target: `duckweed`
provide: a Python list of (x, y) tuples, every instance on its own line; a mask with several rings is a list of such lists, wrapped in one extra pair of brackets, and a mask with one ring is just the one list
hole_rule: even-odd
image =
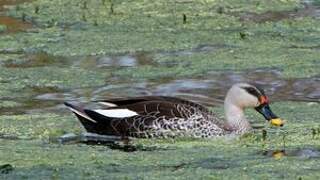
[[(229, 71), (238, 72), (255, 68), (279, 70), (283, 78), (299, 78), (316, 77), (320, 74), (319, 45), (320, 24), (318, 18), (305, 16), (273, 20), (258, 23), (250, 20), (244, 21), (236, 14), (276, 12), (292, 12), (304, 7), (298, 0), (257, 1), (214, 0), (196, 1), (162, 1), (152, 2), (148, 0), (127, 1), (121, 0), (104, 1), (99, 0), (85, 1), (38, 0), (10, 7), (6, 15), (32, 23), (34, 28), (16, 33), (0, 34), (0, 166), (10, 165), (10, 170), (0, 174), (0, 179), (146, 179), (279, 179), (318, 179), (320, 175), (318, 159), (314, 156), (290, 156), (284, 153), (276, 160), (271, 156), (276, 152), (294, 152), (298, 149), (312, 149), (316, 154), (319, 150), (319, 103), (295, 102), (291, 101), (275, 102), (271, 106), (277, 115), (287, 121), (283, 128), (272, 128), (255, 110), (248, 110), (246, 114), (253, 124), (257, 124), (263, 127), (240, 137), (236, 136), (220, 137), (212, 139), (192, 139), (188, 138), (166, 139), (134, 139), (132, 145), (139, 147), (160, 147), (150, 151), (137, 150), (130, 153), (99, 145), (74, 144), (62, 145), (53, 140), (67, 133), (79, 134), (84, 130), (74, 116), (59, 106), (65, 98), (74, 98), (86, 94), (92, 94), (91, 89), (125, 81), (133, 84), (142, 81), (154, 80), (202, 78)], [(148, 63), (122, 67), (116, 66), (99, 66), (97, 58), (139, 53), (148, 55)], [(223, 116), (223, 106), (217, 106), (212, 108), (219, 116)], [(56, 95), (57, 92), (67, 92), (54, 100), (44, 97)], [(93, 100), (86, 96), (81, 101)]]
[[(105, 146), (79, 145), (61, 145), (48, 141), (49, 138), (57, 138), (65, 132), (71, 132), (78, 133), (83, 130), (75, 117), (71, 115), (43, 114), (2, 116), (0, 137), (2, 146), (0, 164), (11, 163), (15, 168), (9, 173), (0, 175), (4, 178), (14, 179), (23, 177), (40, 179), (46, 177), (57, 176), (63, 179), (72, 178), (143, 178), (150, 177), (154, 179), (175, 177), (183, 179), (187, 177), (198, 178), (232, 178), (237, 177), (241, 179), (254, 178), (293, 178), (297, 176), (304, 178), (314, 178), (320, 175), (318, 169), (320, 168), (316, 157), (303, 160), (299, 157), (284, 156), (277, 160), (271, 157), (265, 157), (261, 152), (268, 150), (305, 148), (312, 147), (316, 148), (320, 145), (318, 139), (313, 138), (311, 128), (318, 125), (317, 112), (320, 104), (312, 104), (293, 102), (283, 102), (271, 104), (278, 115), (287, 120), (286, 126), (279, 130), (267, 126), (267, 137), (263, 142), (260, 130), (242, 137), (222, 137), (214, 139), (138, 139), (132, 142), (138, 146), (152, 147), (157, 146), (153, 151), (137, 151), (128, 153), (117, 150), (112, 150)], [(247, 114), (250, 119), (255, 119), (254, 123), (264, 123), (264, 119), (254, 111), (248, 111)], [(16, 140), (4, 139), (5, 135), (16, 135)], [(214, 107), (215, 111), (222, 113), (222, 107)]]

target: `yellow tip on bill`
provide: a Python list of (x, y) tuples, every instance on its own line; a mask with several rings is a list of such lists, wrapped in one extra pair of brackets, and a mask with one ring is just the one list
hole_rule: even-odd
[(271, 120), (271, 124), (275, 126), (283, 126), (284, 125), (284, 121), (283, 120), (279, 118), (276, 118)]

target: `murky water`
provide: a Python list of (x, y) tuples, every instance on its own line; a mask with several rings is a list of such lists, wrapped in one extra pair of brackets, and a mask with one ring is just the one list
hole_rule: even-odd
[[(309, 78), (303, 78), (285, 79), (282, 77), (280, 69), (253, 69), (242, 72), (226, 71), (215, 71), (209, 72), (204, 78), (196, 78), (178, 79), (172, 78), (155, 80), (136, 81), (113, 78), (103, 86), (74, 89), (60, 89), (56, 87), (30, 87), (30, 99), (16, 100), (22, 107), (8, 108), (3, 109), (1, 113), (6, 114), (34, 113), (48, 110), (60, 112), (63, 108), (62, 101), (83, 101), (104, 99), (116, 97), (155, 95), (178, 96), (211, 106), (222, 104), (227, 90), (234, 84), (240, 82), (249, 82), (260, 86), (265, 89), (267, 95), (270, 96), (271, 101), (287, 101), (285, 100), (297, 101), (320, 102), (320, 76), (316, 76)], [(50, 56), (43, 53), (26, 55), (25, 60), (7, 61), (1, 65), (8, 68), (23, 68), (47, 66), (70, 66), (89, 69), (105, 69), (109, 71), (114, 68), (132, 68), (145, 65), (152, 66), (160, 66), (162, 65), (152, 60), (152, 53), (127, 54), (123, 55), (81, 57), (71, 57), (72, 58)], [(187, 51), (183, 49), (183, 54)]]

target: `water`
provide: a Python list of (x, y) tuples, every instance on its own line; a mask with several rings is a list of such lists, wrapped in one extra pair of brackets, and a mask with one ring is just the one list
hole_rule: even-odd
[[(186, 57), (195, 53), (211, 53), (217, 50), (239, 48), (224, 44), (201, 44), (193, 48), (174, 51), (144, 52), (90, 56), (77, 56), (69, 57), (55, 56), (36, 51), (32, 53), (21, 50), (9, 49), (0, 50), (1, 54), (15, 54), (11, 60), (0, 61), (0, 68), (11, 73), (12, 77), (4, 78), (0, 76), (1, 90), (7, 86), (14, 90), (13, 95), (0, 96), (0, 106), (5, 100), (10, 105), (0, 108), (0, 115), (12, 115), (23, 114), (23, 116), (1, 116), (3, 127), (0, 134), (3, 166), (6, 172), (12, 173), (12, 177), (46, 177), (63, 177), (68, 175), (69, 179), (78, 179), (71, 176), (84, 177), (123, 177), (134, 177), (139, 178), (156, 175), (189, 177), (202, 178), (223, 177), (227, 179), (241, 178), (246, 179), (250, 178), (257, 179), (294, 177), (304, 179), (308, 174), (313, 175), (320, 171), (317, 163), (320, 153), (319, 147), (315, 145), (318, 135), (317, 125), (312, 124), (318, 119), (312, 111), (318, 107), (310, 106), (311, 111), (299, 112), (300, 108), (294, 108), (294, 113), (289, 107), (281, 107), (284, 109), (289, 108), (285, 115), (293, 115), (288, 117), (288, 125), (282, 131), (288, 131), (287, 137), (288, 148), (283, 148), (282, 144), (275, 147), (276, 139), (269, 138), (261, 141), (258, 134), (236, 140), (222, 139), (204, 140), (176, 139), (165, 141), (149, 140), (144, 147), (139, 144), (134, 146), (123, 144), (106, 147), (77, 144), (71, 144), (79, 138), (72, 134), (66, 134), (62, 136), (71, 141), (70, 145), (63, 146), (53, 143), (48, 143), (46, 138), (56, 138), (67, 132), (78, 133), (80, 125), (63, 104), (63, 101), (78, 101), (82, 102), (119, 97), (149, 95), (161, 95), (176, 96), (188, 99), (210, 106), (221, 106), (226, 93), (232, 84), (239, 82), (250, 82), (261, 86), (273, 102), (282, 101), (302, 101), (314, 103), (320, 103), (320, 74), (316, 76), (307, 78), (283, 78), (282, 69), (249, 69), (242, 71), (219, 70), (210, 72), (200, 77), (189, 77), (142, 80), (138, 79), (124, 79), (111, 74), (117, 70), (133, 69), (142, 66), (160, 67), (164, 66), (169, 67), (179, 62), (164, 63), (155, 61), (153, 57), (161, 55), (171, 57), (181, 56)], [(85, 73), (94, 71), (110, 73), (112, 78), (105, 78), (103, 83), (80, 88), (79, 83), (70, 83), (67, 78), (58, 76), (65, 75), (74, 81), (78, 79), (70, 77), (74, 74), (65, 71), (80, 70)], [(55, 78), (45, 76), (47, 72), (30, 74), (44, 69), (58, 71), (50, 71)], [(31, 82), (21, 89), (8, 85)], [(281, 148), (265, 150), (265, 146)], [(27, 30), (22, 28), (11, 33)], [(57, 85), (51, 81), (62, 81)], [(311, 135), (311, 125), (315, 132)], [(117, 151), (134, 152), (129, 154)], [(279, 18), (295, 18), (290, 16)], [(96, 77), (88, 77), (89, 81)], [(36, 74), (43, 77), (35, 78)], [(66, 118), (63, 113), (70, 115)], [(10, 102), (17, 103), (11, 106)], [(55, 113), (50, 115), (45, 113)]]
[[(175, 96), (188, 99), (210, 106), (221, 105), (228, 90), (233, 84), (241, 82), (248, 82), (262, 87), (265, 91), (272, 101), (297, 101), (320, 102), (320, 75), (309, 78), (295, 78), (287, 79), (283, 78), (279, 69), (250, 69), (242, 72), (226, 71), (215, 71), (209, 72), (207, 76), (200, 78), (194, 78), (178, 79), (174, 78), (145, 80), (146, 81), (136, 80), (128, 80), (116, 78), (102, 86), (70, 89), (61, 89), (57, 87), (29, 87), (31, 98), (22, 100), (18, 99), (14, 100), (21, 104), (22, 107), (6, 108), (0, 112), (3, 114), (13, 114), (41, 112), (46, 110), (58, 112), (65, 108), (61, 105), (63, 101), (79, 101), (84, 102), (90, 100), (109, 99), (107, 98), (134, 96), (158, 95)], [(68, 66), (93, 70), (98, 69), (105, 69), (109, 71), (115, 68), (133, 68), (139, 66), (160, 66), (162, 65), (152, 60), (153, 53), (141, 53), (132, 54), (105, 56), (75, 57), (57, 57), (48, 55), (44, 53), (32, 54), (27, 54), (23, 60), (13, 60), (5, 62), (1, 65), (7, 68), (25, 68), (51, 66), (65, 67)], [(194, 49), (189, 52), (193, 53)], [(187, 51), (183, 50), (184, 54)]]
[[(320, 75), (309, 78), (299, 78), (285, 79), (282, 77), (280, 69), (250, 69), (242, 72), (226, 71), (213, 71), (208, 73), (205, 77), (199, 78), (194, 78), (178, 79), (174, 78), (146, 80), (142, 82), (139, 80), (126, 80), (115, 77), (102, 86), (81, 88), (63, 89), (56, 87), (30, 87), (24, 91), (29, 92), (29, 98), (23, 98), (1, 97), (1, 99), (9, 99), (18, 103), (19, 107), (11, 107), (2, 108), (1, 114), (12, 114), (31, 113), (47, 111), (61, 112), (64, 108), (62, 101), (85, 101), (127, 96), (163, 95), (172, 96), (176, 96), (192, 100), (206, 105), (213, 106), (222, 104), (227, 91), (234, 83), (243, 82), (249, 82), (260, 86), (264, 89), (272, 101), (296, 101), (319, 102), (320, 96)], [(27, 53), (20, 51), (2, 50), (1, 54), (24, 54), (24, 57), (0, 62), (0, 65), (9, 69), (14, 68), (53, 67), (66, 67), (81, 68), (89, 70), (102, 70), (111, 71), (114, 69), (129, 68), (133, 68), (141, 66), (151, 66), (155, 67), (166, 66), (172, 66), (172, 64), (153, 61), (153, 56), (187, 56), (194, 53), (204, 53), (213, 52), (219, 49), (225, 49), (238, 48), (225, 44), (201, 44), (196, 47), (191, 49), (184, 49), (176, 51), (142, 52), (133, 53), (95, 56), (78, 56), (68, 57), (54, 56), (43, 53)], [(274, 12), (267, 12), (258, 16), (255, 14), (253, 21), (263, 22), (269, 20), (280, 20), (284, 18), (292, 18), (304, 16), (311, 16), (317, 18), (319, 14), (319, 7), (312, 3), (305, 1), (303, 4), (303, 8), (292, 11)], [(8, 28), (7, 32), (14, 32), (23, 31), (33, 26), (30, 24), (10, 17), (4, 16), (5, 5), (12, 5), (20, 3), (27, 2), (26, 0), (12, 1), (0, 1), (0, 24), (4, 20)], [(247, 17), (241, 17), (250, 21), (250, 13), (246, 13)]]

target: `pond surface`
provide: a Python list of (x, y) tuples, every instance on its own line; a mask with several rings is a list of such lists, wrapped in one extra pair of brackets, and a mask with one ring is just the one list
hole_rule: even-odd
[[(105, 85), (101, 86), (70, 89), (62, 89), (58, 87), (41, 87), (34, 86), (29, 89), (25, 90), (30, 92), (31, 97), (23, 100), (6, 97), (1, 98), (17, 101), (21, 106), (6, 109), (1, 111), (1, 114), (11, 114), (32, 113), (44, 111), (51, 111), (58, 112), (65, 108), (61, 105), (63, 101), (78, 101), (83, 102), (93, 100), (91, 101), (118, 97), (156, 95), (176, 96), (188, 99), (210, 106), (221, 105), (227, 91), (233, 84), (241, 82), (247, 82), (255, 84), (262, 87), (273, 102), (280, 101), (293, 101), (320, 102), (320, 75), (309, 78), (283, 78), (280, 69), (259, 69), (253, 69), (240, 72), (230, 71), (226, 70), (209, 72), (205, 77), (182, 79), (170, 78), (146, 80), (136, 80), (122, 79), (115, 76), (107, 80)], [(154, 53), (143, 53), (107, 56), (71, 57), (57, 57), (48, 55), (44, 53), (27, 55), (23, 60), (15, 60), (3, 62), (2, 66), (11, 69), (17, 68), (48, 67), (65, 67), (84, 68), (93, 71), (97, 69), (108, 71), (112, 71), (112, 69), (134, 68), (138, 66), (151, 66), (158, 67), (163, 65), (153, 60)], [(173, 53), (175, 57), (176, 54), (183, 55), (196, 51), (192, 49), (189, 51), (183, 50), (181, 54), (178, 52)], [(211, 48), (206, 47), (206, 51)]]
[[(0, 97), (1, 99), (13, 101), (17, 102), (19, 106), (3, 108), (0, 114), (15, 114), (32, 113), (44, 111), (50, 111), (59, 112), (65, 108), (61, 105), (63, 101), (83, 101), (103, 99), (126, 96), (155, 95), (159, 95), (178, 96), (211, 106), (222, 104), (225, 94), (232, 84), (240, 82), (248, 82), (261, 86), (271, 98), (272, 101), (295, 101), (320, 102), (320, 74), (309, 78), (283, 78), (281, 69), (273, 68), (259, 68), (257, 69), (250, 69), (243, 71), (222, 70), (209, 72), (205, 76), (194, 78), (165, 78), (146, 80), (125, 79), (119, 78), (115, 75), (107, 79), (104, 85), (90, 87), (69, 89), (56, 87), (33, 86), (23, 90), (29, 92), (29, 98)], [(154, 60), (154, 56), (185, 57), (198, 53), (211, 53), (218, 50), (225, 49), (234, 49), (238, 47), (225, 44), (201, 44), (191, 49), (186, 49), (170, 51), (144, 52), (108, 55), (86, 56), (74, 56), (70, 57), (50, 55), (46, 53), (33, 53), (25, 54), (24, 51), (12, 49), (2, 49), (1, 54), (22, 54), (21, 58), (0, 62), (0, 65), (9, 69), (21, 69), (39, 67), (67, 67), (85, 69), (88, 71), (103, 70), (111, 72), (118, 69), (132, 69), (143, 66), (158, 67), (169, 67), (179, 64), (179, 62), (159, 62)], [(267, 21), (278, 21), (284, 19), (304, 17), (308, 16), (318, 18), (319, 14), (319, 7), (314, 3), (307, 1), (303, 1), (303, 7), (292, 11), (269, 11), (258, 15), (247, 12), (232, 15), (239, 16), (241, 20), (258, 22), (261, 23)], [(10, 1), (5, 0), (0, 2), (0, 24), (6, 25), (7, 29), (6, 33), (14, 33), (32, 28), (32, 24), (4, 15), (5, 6), (28, 2), (28, 0)]]
[[(319, 175), (320, 139), (319, 111), (320, 95), (319, 26), (319, 5), (313, 1), (304, 1), (296, 4), (292, 1), (262, 1), (256, 4), (239, 1), (207, 1), (203, 4), (196, 1), (161, 1), (149, 4), (144, 1), (73, 1), (40, 0), (28, 7), (21, 4), (10, 11), (16, 18), (7, 15), (8, 6), (29, 1), (25, 0), (12, 1), (0, 1), (0, 24), (5, 25), (7, 29), (0, 34), (0, 134), (0, 179), (45, 179), (49, 177), (53, 179), (79, 179), (83, 178), (102, 179), (106, 177), (117, 179), (141, 179), (152, 177), (159, 179), (185, 178), (254, 179), (314, 178)], [(176, 96), (192, 100), (208, 106), (218, 113), (223, 114), (222, 104), (227, 91), (233, 84), (239, 82), (248, 82), (261, 86), (272, 101), (272, 109), (287, 120), (286, 126), (277, 129), (269, 127), (255, 111), (246, 112), (252, 123), (261, 127), (240, 137), (228, 137), (209, 139), (134, 139), (131, 144), (124, 142), (120, 144), (109, 143), (111, 137), (104, 137), (97, 144), (90, 134), (82, 134), (81, 125), (62, 103), (66, 101), (76, 101), (87, 103), (91, 101), (119, 97), (158, 95)], [(68, 11), (82, 14), (76, 17)]]

